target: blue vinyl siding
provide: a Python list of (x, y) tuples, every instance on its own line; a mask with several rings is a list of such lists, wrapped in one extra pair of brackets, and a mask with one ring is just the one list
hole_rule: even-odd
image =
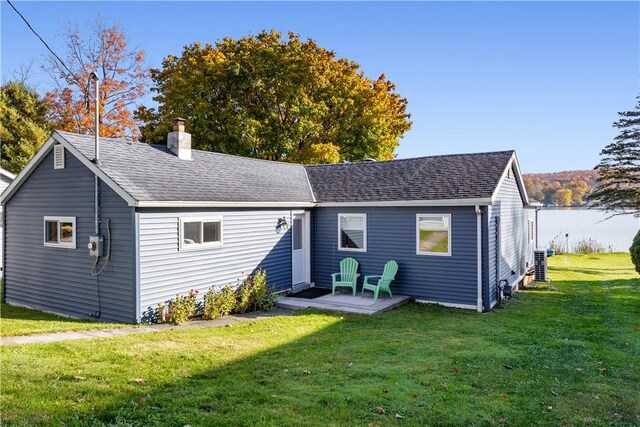
[[(510, 174), (506, 177), (497, 191), (497, 198), (490, 208), (490, 213), (488, 226), (489, 284), (489, 291), (491, 306), (496, 303), (496, 287), (501, 279), (507, 279), (512, 286), (522, 276), (533, 263), (533, 252), (535, 244), (535, 238), (529, 243), (527, 227), (529, 219), (535, 219), (535, 210), (531, 208), (525, 208), (521, 189), (517, 183), (515, 170), (512, 169)], [(498, 216), (500, 221), (495, 222)], [(495, 228), (499, 226), (499, 231)]]
[[(131, 215), (132, 209), (103, 182), (100, 186), (101, 216), (101, 234), (105, 236), (105, 252), (106, 248), (106, 220), (111, 217), (112, 239), (112, 253), (109, 266), (98, 279), (90, 274), (94, 258), (89, 255), (86, 246), (90, 235), (94, 233), (94, 174), (65, 149), (65, 168), (56, 170), (53, 166), (53, 153), (49, 153), (18, 191), (5, 206), (6, 221), (5, 282), (6, 301), (11, 304), (17, 304), (77, 317), (86, 317), (101, 310), (101, 321), (135, 322), (133, 268), (134, 264)], [(43, 216), (63, 216), (76, 217), (76, 249), (71, 249), (43, 246)], [(98, 307), (98, 284), (100, 289), (101, 306)]]
[[(361, 275), (381, 275), (384, 264), (389, 260), (396, 260), (400, 266), (396, 280), (392, 285), (392, 291), (400, 295), (407, 295), (421, 300), (461, 305), (477, 306), (477, 252), (476, 237), (477, 217), (473, 207), (366, 207), (316, 208), (315, 213), (316, 226), (314, 268), (316, 286), (330, 287), (331, 281), (330, 274), (339, 271), (339, 261), (346, 257), (353, 257), (359, 261)], [(452, 256), (416, 255), (416, 215), (418, 214), (451, 214)], [(367, 252), (352, 252), (338, 250), (338, 213), (367, 213)], [(361, 288), (362, 278), (357, 287)]]
[[(156, 210), (139, 210), (140, 268), (140, 311), (145, 313), (157, 303), (173, 297), (178, 293), (185, 293), (191, 289), (196, 289), (203, 293), (211, 287), (220, 287), (226, 284), (236, 285), (239, 281), (259, 268), (266, 269), (268, 282), (278, 290), (289, 289), (291, 285), (292, 262), (291, 229), (276, 232), (277, 219), (284, 216), (291, 225), (292, 210), (258, 209), (200, 209), (178, 210), (172, 209)], [(223, 246), (198, 249), (179, 250), (179, 218), (188, 216), (201, 218), (212, 217), (221, 217), (223, 222), (222, 228)]]

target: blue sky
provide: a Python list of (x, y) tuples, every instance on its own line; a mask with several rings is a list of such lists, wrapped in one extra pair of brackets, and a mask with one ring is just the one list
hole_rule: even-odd
[[(591, 168), (598, 162), (600, 150), (618, 133), (611, 126), (618, 112), (634, 108), (640, 88), (640, 2), (501, 2), (315, 3), (131, 2), (19, 2), (14, 3), (58, 54), (64, 53), (61, 36), (67, 22), (92, 21), (98, 12), (122, 23), (131, 45), (146, 51), (148, 66), (158, 67), (167, 54), (179, 55), (184, 45), (197, 41), (212, 42), (226, 36), (237, 37), (265, 30), (293, 31), (360, 64), (366, 75), (373, 78), (384, 72), (397, 86), (397, 91), (408, 99), (414, 127), (403, 139), (397, 153), (400, 158), (449, 153), (516, 149), (524, 172), (544, 172)], [(40, 90), (47, 90), (48, 78), (38, 70), (47, 52), (3, 0), (1, 8), (1, 53), (3, 81), (19, 66), (34, 62), (34, 82)]]

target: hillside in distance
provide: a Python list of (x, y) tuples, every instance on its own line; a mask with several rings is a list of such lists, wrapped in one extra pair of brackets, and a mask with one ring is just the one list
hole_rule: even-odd
[(530, 199), (545, 205), (564, 206), (583, 206), (587, 197), (597, 186), (598, 173), (594, 170), (576, 170), (572, 171), (567, 171), (548, 173), (531, 173), (523, 175), (527, 193)]

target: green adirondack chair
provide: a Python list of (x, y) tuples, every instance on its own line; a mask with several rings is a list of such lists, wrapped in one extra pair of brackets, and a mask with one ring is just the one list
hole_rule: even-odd
[(348, 287), (352, 288), (353, 296), (356, 294), (357, 278), (361, 275), (357, 273), (358, 265), (358, 261), (350, 257), (343, 259), (340, 263), (340, 273), (332, 273), (332, 295), (335, 295), (335, 289), (338, 287)]
[[(398, 270), (398, 265), (396, 261), (391, 260), (385, 264), (382, 276), (365, 276), (362, 290), (362, 294), (364, 293), (365, 289), (373, 291), (374, 295), (374, 301), (377, 301), (378, 295), (381, 290), (386, 292), (392, 297), (390, 286), (391, 282), (395, 279), (395, 276)], [(377, 278), (377, 284), (369, 283), (369, 279), (375, 281)]]

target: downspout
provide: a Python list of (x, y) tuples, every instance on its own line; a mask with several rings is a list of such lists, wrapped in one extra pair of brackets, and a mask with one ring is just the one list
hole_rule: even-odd
[(482, 212), (480, 206), (476, 204), (475, 209), (477, 220), (477, 284), (477, 311), (482, 313), (483, 309), (482, 288), (482, 235), (481, 231), (482, 223)]

